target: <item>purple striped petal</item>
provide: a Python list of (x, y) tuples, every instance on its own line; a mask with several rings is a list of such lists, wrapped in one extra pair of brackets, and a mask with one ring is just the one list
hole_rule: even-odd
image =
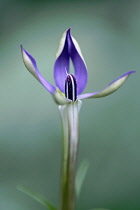
[(57, 55), (56, 61), (54, 67), (54, 79), (57, 86), (64, 94), (65, 90), (65, 82), (67, 74), (67, 73), (71, 73), (69, 71), (69, 66), (70, 60), (71, 58), (74, 68), (74, 76), (76, 77), (77, 87), (77, 92), (78, 96), (81, 92), (82, 93), (86, 86), (88, 77), (86, 65), (80, 50), (80, 48), (77, 42), (70, 34), (70, 29), (66, 30), (68, 31), (65, 31), (61, 39)]
[(104, 97), (111, 94), (121, 87), (122, 85), (126, 80), (132, 73), (135, 73), (135, 71), (131, 71), (127, 72), (112, 82), (106, 87), (100, 91), (92, 93), (83, 94), (79, 96), (78, 95), (78, 99), (91, 98), (97, 98)]
[(56, 90), (56, 88), (46, 80), (44, 78), (40, 73), (37, 67), (36, 61), (35, 60), (22, 46), (21, 44), (21, 48), (22, 56), (23, 60), (26, 67), (29, 71), (43, 86), (52, 94), (54, 94), (54, 93)]

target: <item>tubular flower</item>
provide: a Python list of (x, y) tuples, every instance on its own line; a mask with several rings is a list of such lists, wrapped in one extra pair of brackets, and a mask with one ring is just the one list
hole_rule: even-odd
[[(119, 88), (122, 86), (122, 85), (131, 74), (135, 72), (136, 71), (131, 71), (127, 72), (112, 82), (107, 86), (103, 89), (99, 91), (91, 93), (81, 94), (84, 90), (87, 84), (88, 76), (87, 68), (79, 46), (77, 42), (70, 33), (70, 27), (69, 29), (65, 31), (60, 41), (60, 43), (57, 54), (56, 55), (56, 60), (54, 66), (54, 78), (56, 86), (56, 87), (51, 84), (45, 79), (44, 78), (39, 71), (35, 60), (30, 53), (28, 53), (21, 45), (22, 56), (24, 63), (26, 67), (29, 71), (53, 96), (55, 100), (59, 105), (63, 105), (79, 99), (90, 98), (98, 98), (107, 96), (114, 92)], [(71, 59), (74, 69), (74, 74), (70, 74), (70, 61)]]

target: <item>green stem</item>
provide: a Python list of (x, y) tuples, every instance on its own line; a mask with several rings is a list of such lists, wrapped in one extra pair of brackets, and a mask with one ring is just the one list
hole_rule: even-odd
[(63, 157), (62, 162), (63, 160), (62, 167), (62, 180), (61, 199), (61, 210), (74, 210), (75, 204), (75, 180), (76, 170), (77, 156), (79, 137), (79, 124), (78, 115), (81, 105), (81, 101), (76, 101), (63, 106), (59, 106), (60, 113), (61, 115), (63, 130)]

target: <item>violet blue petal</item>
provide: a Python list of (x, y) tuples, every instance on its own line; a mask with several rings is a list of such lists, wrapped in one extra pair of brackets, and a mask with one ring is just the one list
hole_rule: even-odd
[(67, 34), (68, 48), (70, 57), (72, 61), (74, 68), (75, 72), (74, 76), (75, 74), (77, 85), (77, 93), (78, 95), (82, 93), (84, 90), (86, 86), (88, 78), (88, 74), (86, 64), (83, 57), (79, 46), (76, 40), (72, 37), (70, 33), (70, 29), (68, 29)]
[(37, 67), (36, 61), (35, 60), (31, 55), (31, 54), (26, 51), (22, 46), (21, 44), (21, 48), (22, 56), (23, 60), (26, 67), (29, 71), (43, 86), (52, 94), (54, 94), (54, 93), (56, 90), (56, 88), (46, 80), (44, 78), (40, 73)]
[(63, 34), (61, 39), (60, 42), (57, 54), (56, 55), (56, 60), (54, 66), (54, 78), (56, 85), (60, 90), (61, 92), (65, 93), (65, 82), (67, 74), (68, 72), (69, 74), (69, 64), (70, 60), (68, 52), (68, 44), (66, 40), (66, 32), (63, 33), (65, 34)]
[(97, 98), (104, 97), (111, 94), (121, 87), (122, 85), (126, 80), (132, 73), (135, 73), (135, 71), (130, 71), (128, 72), (127, 72), (112, 82), (106, 87), (103, 89), (97, 92), (91, 93), (83, 94), (79, 96), (78, 95), (78, 99), (91, 98)]
[(65, 92), (65, 80), (68, 72), (69, 74), (69, 64), (71, 58), (74, 68), (74, 76), (76, 77), (77, 87), (77, 92), (78, 96), (81, 92), (82, 93), (86, 86), (88, 77), (87, 68), (84, 60), (79, 46), (76, 40), (71, 36), (70, 32), (70, 28), (66, 31), (65, 31), (60, 42), (59, 48), (57, 53), (57, 57), (54, 68), (54, 77), (56, 84), (61, 91), (64, 92)]

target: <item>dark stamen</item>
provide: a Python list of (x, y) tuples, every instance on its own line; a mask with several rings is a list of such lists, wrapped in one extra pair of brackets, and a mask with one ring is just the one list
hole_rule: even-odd
[(68, 74), (66, 79), (65, 82), (65, 94), (66, 98), (72, 100), (72, 101), (76, 101), (77, 97), (77, 86), (75, 77), (71, 74)]

